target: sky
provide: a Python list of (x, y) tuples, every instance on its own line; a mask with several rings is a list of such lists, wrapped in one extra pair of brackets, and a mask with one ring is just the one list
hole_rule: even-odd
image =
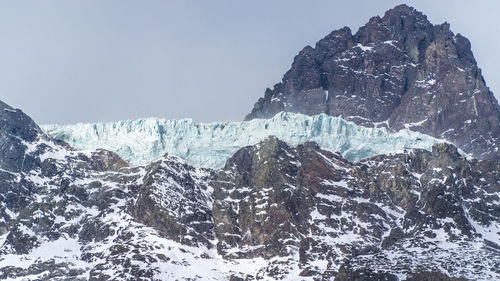
[(306, 45), (312, 45), (333, 30), (347, 26), (355, 32), (373, 16), (380, 15), (397, 4), (406, 3), (425, 13), (433, 24), (438, 24), (447, 21), (455, 33), (460, 33), (470, 39), (475, 57), (490, 89), (500, 98), (500, 53), (497, 49), (500, 44), (500, 21), (497, 16), (500, 6), (499, 1), (438, 1), (434, 0), (402, 1), (383, 0), (373, 1), (326, 1), (264, 0), (244, 1), (200, 0), (184, 1), (78, 0), (22, 1), (0, 1), (0, 100), (24, 111), (40, 124), (64, 124), (82, 122), (101, 122), (153, 117), (172, 119), (189, 118), (201, 122), (242, 120), (265, 90), (281, 80), (284, 73), (289, 69), (295, 55)]

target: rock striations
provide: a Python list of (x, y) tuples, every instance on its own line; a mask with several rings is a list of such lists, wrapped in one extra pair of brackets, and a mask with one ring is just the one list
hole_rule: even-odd
[(265, 92), (245, 119), (269, 118), (282, 111), (297, 112), (312, 115), (323, 113), (334, 116), (339, 116), (365, 126), (384, 126), (394, 130), (409, 128), (435, 137), (449, 140), (465, 151), (481, 159), (500, 158), (500, 108), (492, 92), (488, 89), (472, 53), (470, 42), (463, 36), (452, 32), (448, 23), (432, 25), (425, 15), (406, 5), (400, 5), (386, 12), (383, 17), (373, 17), (353, 35), (348, 27), (334, 31), (318, 42), (314, 48), (307, 45), (296, 57), (290, 69), (284, 76), (281, 82)]
[[(22, 111), (0, 102), (0, 280), (229, 280), (233, 281), (268, 280), (414, 280), (500, 280), (500, 162), (486, 152), (477, 158), (466, 158), (452, 143), (438, 142), (431, 147), (402, 150), (397, 153), (373, 155), (356, 163), (346, 160), (341, 153), (324, 148), (312, 141), (290, 144), (270, 135), (248, 146), (238, 147), (220, 169), (195, 167), (177, 156), (166, 154), (155, 160), (141, 165), (130, 164), (115, 153), (102, 149), (80, 151), (47, 135)], [(391, 10), (383, 19), (375, 18), (350, 41), (363, 43), (356, 48), (364, 52), (381, 47), (372, 44), (407, 29), (408, 36), (390, 40), (404, 40), (386, 44), (408, 49), (403, 54), (415, 56), (415, 66), (431, 47), (424, 44), (416, 49), (409, 43), (429, 32), (422, 15), (404, 5)], [(479, 81), (478, 92), (472, 95), (480, 119), (469, 124), (478, 132), (497, 117), (484, 120), (482, 102), (490, 94)], [(431, 27), (433, 37), (424, 42), (443, 44), (439, 30), (447, 34), (447, 27)], [(346, 47), (332, 39), (332, 45), (315, 55), (324, 59), (336, 56), (332, 46)], [(304, 90), (315, 74), (303, 72), (291, 75), (307, 77), (303, 84), (288, 84)], [(393, 129), (401, 121), (372, 112), (369, 118), (389, 118), (388, 125)], [(282, 98), (314, 97), (317, 89), (304, 96), (283, 91)], [(328, 90), (328, 109), (337, 106), (330, 96), (341, 95), (333, 90)], [(405, 67), (401, 71), (420, 73), (422, 66)], [(396, 111), (406, 98), (406, 91), (398, 105), (381, 104)], [(311, 112), (319, 104), (307, 99)], [(389, 33), (381, 26), (400, 26)], [(437, 76), (435, 82), (428, 84), (444, 86)], [(461, 36), (456, 38), (453, 48), (458, 48)], [(373, 67), (383, 67), (383, 57)], [(380, 92), (381, 100), (388, 93)], [(473, 69), (462, 69), (470, 74)], [(365, 91), (378, 89), (370, 86)]]

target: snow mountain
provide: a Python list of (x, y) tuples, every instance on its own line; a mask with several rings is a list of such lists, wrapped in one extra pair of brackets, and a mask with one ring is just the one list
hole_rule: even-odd
[[(375, 17), (354, 36), (346, 29), (334, 32), (318, 43), (315, 49), (307, 48), (298, 56), (283, 81), (258, 102), (245, 122), (198, 124), (188, 120), (146, 119), (113, 123), (39, 126), (20, 110), (0, 101), (0, 280), (220, 280), (239, 281), (260, 280), (411, 281), (434, 280), (500, 280), (500, 161), (495, 157), (498, 144), (496, 126), (498, 105), (487, 90), (465, 39), (450, 32), (446, 24), (433, 27), (420, 12), (402, 4), (387, 12), (383, 18)], [(455, 106), (450, 96), (466, 98), (462, 106)], [(451, 92), (453, 84), (464, 93)], [(474, 85), (478, 91), (463, 92)], [(423, 133), (449, 140), (436, 139)]]
[(339, 154), (323, 149), (313, 142), (291, 146), (275, 137), (269, 137), (254, 145), (241, 148), (218, 170), (195, 167), (175, 156), (166, 155), (148, 164), (131, 166), (116, 154), (105, 150), (79, 151), (44, 134), (39, 127), (20, 111), (3, 105), (0, 114), (3, 150), (0, 174), (1, 199), (0, 218), (0, 280), (334, 280), (352, 280), (361, 276), (374, 280), (418, 280), (422, 278), (492, 280), (500, 278), (500, 220), (498, 213), (500, 190), (500, 165), (492, 160), (467, 160), (453, 145), (444, 143), (433, 145), (432, 150), (412, 149), (403, 153), (376, 156), (353, 164)]

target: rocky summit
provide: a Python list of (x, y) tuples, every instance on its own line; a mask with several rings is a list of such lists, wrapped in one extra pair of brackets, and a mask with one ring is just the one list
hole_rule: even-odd
[[(98, 148), (100, 140), (84, 130), (80, 140), (94, 140), (84, 150), (49, 135), (22, 111), (0, 103), (0, 280), (217, 280), (240, 281), (263, 280), (409, 281), (430, 280), (500, 280), (500, 162), (494, 156), (498, 142), (482, 145), (494, 140), (496, 114), (484, 118), (487, 97), (499, 109), (483, 81), (476, 82), (478, 91), (471, 94), (475, 119), (463, 127), (465, 137), (490, 131), (489, 137), (459, 148), (451, 142), (402, 129), (399, 136), (386, 131), (409, 124), (375, 109), (392, 108), (395, 113), (405, 104), (417, 104), (424, 108), (440, 105), (448, 82), (440, 75), (417, 89), (408, 81), (403, 92), (396, 91), (399, 80), (441, 71), (430, 66), (426, 52), (457, 52), (456, 61), (464, 61), (469, 48), (459, 49), (467, 41), (458, 35), (445, 42), (448, 26), (430, 26), (424, 16), (409, 7), (400, 6), (388, 12), (383, 19), (374, 18), (353, 37), (348, 30), (335, 32), (314, 49), (306, 49), (302, 55), (315, 60), (307, 62), (297, 57), (294, 67), (321, 60), (333, 67), (334, 60), (353, 51), (343, 62), (348, 63), (363, 52), (372, 66), (371, 75), (383, 80), (369, 80), (366, 72), (357, 78), (346, 68), (343, 83), (355, 79), (357, 87), (364, 85), (364, 99), (353, 97), (352, 104), (362, 109), (362, 100), (369, 99), (367, 92), (394, 87), (394, 94), (402, 94), (396, 104), (385, 92), (378, 92), (380, 102), (369, 115), (350, 115), (352, 120), (367, 126), (386, 124), (386, 129), (363, 128), (340, 118), (323, 115), (309, 118), (284, 113), (272, 122), (200, 125), (187, 122), (138, 121), (133, 130), (122, 129), (132, 124), (93, 126), (97, 133), (108, 131), (105, 141), (113, 151)], [(312, 115), (322, 102), (327, 102), (327, 113), (337, 107), (348, 112), (350, 103), (336, 103), (342, 95), (333, 88), (308, 88), (316, 77), (309, 67), (287, 76), (294, 78), (274, 88), (289, 87), (278, 96), (294, 110), (307, 108)], [(429, 114), (428, 121), (407, 127), (416, 130), (448, 126), (450, 116), (442, 113), (442, 124)], [(385, 63), (386, 58), (377, 49), (382, 48), (415, 66), (394, 67)], [(479, 72), (471, 55), (469, 68), (454, 69), (452, 64), (446, 75)], [(264, 100), (254, 113), (270, 116), (278, 98), (268, 105)], [(142, 138), (122, 133), (130, 131), (149, 139), (131, 149)], [(394, 150), (381, 149), (384, 141), (399, 146)], [(338, 44), (339, 51), (332, 51), (343, 35), (347, 33), (346, 44)], [(327, 73), (318, 75), (320, 83), (330, 82)], [(423, 99), (432, 95), (437, 101), (426, 104)], [(436, 93), (428, 94), (417, 91), (431, 90), (437, 84)], [(437, 61), (453, 59), (431, 54)], [(366, 85), (379, 81), (382, 88)], [(279, 132), (284, 141), (268, 132)], [(323, 95), (316, 103), (313, 98), (317, 93)], [(252, 132), (257, 132), (259, 138), (251, 140)], [(287, 124), (286, 130), (277, 130), (281, 124)], [(146, 154), (149, 148), (155, 148), (153, 155)], [(124, 161), (119, 153), (130, 156)], [(210, 163), (210, 155), (218, 158)], [(449, 136), (455, 136), (451, 126)]]
[(289, 111), (312, 115), (323, 113), (344, 118), (365, 126), (384, 126), (395, 131), (406, 128), (451, 141), (465, 151), (480, 159), (500, 159), (500, 106), (486, 84), (474, 58), (469, 40), (463, 36), (452, 32), (448, 23), (434, 25), (420, 12), (406, 5), (400, 5), (386, 12), (383, 17), (374, 17), (354, 34), (346, 27), (334, 31), (316, 43), (315, 47), (307, 46), (296, 56), (290, 69), (272, 89), (267, 89), (263, 98), (259, 99), (245, 119), (269, 118), (282, 111)]

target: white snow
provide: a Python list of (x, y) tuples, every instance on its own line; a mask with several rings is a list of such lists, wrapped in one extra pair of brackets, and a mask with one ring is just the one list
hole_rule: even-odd
[(356, 47), (358, 47), (363, 51), (370, 51), (374, 48), (369, 46), (365, 46), (363, 45), (358, 43)]
[(4, 108), (4, 111), (10, 112), (14, 112), (14, 113), (18, 111), (12, 109), (6, 108)]
[(409, 123), (408, 123), (403, 126), (408, 129), (412, 127), (417, 127), (422, 125), (429, 119), (427, 118), (426, 118), (422, 120), (417, 122)]

